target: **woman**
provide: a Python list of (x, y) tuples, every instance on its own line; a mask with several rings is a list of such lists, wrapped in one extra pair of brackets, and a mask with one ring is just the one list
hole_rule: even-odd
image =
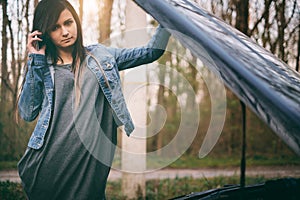
[(18, 102), (19, 115), (26, 121), (32, 121), (38, 116), (37, 124), (30, 138), (27, 150), (18, 165), (19, 173), (25, 191), (29, 199), (105, 199), (105, 187), (114, 153), (116, 142), (117, 127), (123, 125), (128, 136), (133, 131), (134, 127), (122, 94), (119, 71), (154, 61), (162, 55), (166, 46), (170, 35), (160, 27), (147, 46), (138, 48), (124, 49), (110, 48), (98, 44), (84, 47), (80, 22), (77, 14), (69, 2), (64, 0), (41, 0), (35, 10), (33, 24), (33, 32), (29, 34), (27, 48), (29, 52), (29, 58), (27, 64), (27, 71)]

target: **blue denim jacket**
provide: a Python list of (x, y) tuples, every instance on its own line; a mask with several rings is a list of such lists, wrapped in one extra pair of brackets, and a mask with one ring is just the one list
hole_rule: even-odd
[[(122, 91), (119, 73), (119, 71), (155, 61), (157, 59), (162, 55), (167, 44), (170, 35), (167, 31), (160, 27), (158, 27), (155, 34), (146, 46), (137, 48), (113, 48), (104, 46), (99, 44), (86, 47), (88, 53), (86, 59), (87, 68), (91, 70), (95, 75), (102, 90), (111, 107), (114, 112), (115, 120), (119, 126), (124, 125), (125, 131), (128, 137), (134, 128), (132, 120), (126, 106)], [(54, 98), (54, 73), (53, 66), (48, 64), (44, 55), (36, 54), (30, 54), (27, 64), (28, 66), (28, 71), (25, 78), (25, 82), (19, 98), (18, 106), (20, 117), (27, 121), (33, 121), (38, 115), (39, 117), (37, 123), (29, 141), (28, 146), (34, 149), (38, 149), (41, 148), (44, 142), (44, 137), (48, 128), (52, 113)]]

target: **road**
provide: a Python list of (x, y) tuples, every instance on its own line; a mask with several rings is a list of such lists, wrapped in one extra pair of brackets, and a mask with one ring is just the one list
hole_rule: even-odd
[[(239, 168), (228, 168), (224, 169), (218, 168), (214, 169), (208, 168), (210, 169), (167, 169), (157, 170), (152, 172), (144, 173), (146, 180), (155, 179), (168, 179), (168, 178), (172, 179), (177, 177), (180, 178), (186, 177), (201, 178), (208, 178), (220, 176), (231, 176), (240, 174)], [(246, 174), (248, 176), (263, 176), (269, 178), (276, 178), (289, 177), (300, 178), (300, 166), (276, 167), (252, 167), (247, 169)], [(8, 170), (6, 171), (0, 171), (0, 181), (4, 181), (8, 180), (14, 182), (20, 182), (20, 179), (16, 170)], [(122, 172), (117, 170), (112, 169), (108, 179), (108, 181), (116, 181), (122, 178)]]

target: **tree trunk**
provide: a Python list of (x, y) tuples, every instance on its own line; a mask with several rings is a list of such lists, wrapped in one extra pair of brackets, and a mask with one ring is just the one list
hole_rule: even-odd
[[(147, 148), (146, 144), (147, 128), (138, 129), (138, 128), (132, 132), (132, 135), (137, 135), (141, 138), (127, 137), (126, 134), (122, 134), (122, 147), (121, 164), (123, 172), (122, 175), (122, 194), (129, 199), (145, 199), (146, 191), (146, 183), (144, 173), (147, 168), (146, 156), (147, 154), (146, 148)], [(137, 39), (144, 39), (142, 43), (146, 43), (149, 39), (145, 30), (147, 24), (146, 17), (146, 13), (142, 10), (131, 0), (127, 0), (126, 3), (125, 18), (126, 32), (123, 32), (123, 41), (126, 45), (126, 47), (138, 46), (136, 37), (140, 37)], [(146, 127), (147, 123), (147, 90), (145, 86), (147, 83), (147, 71), (145, 67), (140, 67), (138, 73), (139, 79), (124, 75), (123, 80), (124, 87), (123, 88), (125, 97), (132, 97), (127, 91), (136, 91), (137, 87), (140, 95), (134, 97), (136, 100), (134, 105), (131, 109), (132, 113), (138, 113), (138, 120), (140, 125)], [(106, 35), (103, 35), (103, 29), (101, 30), (102, 41), (109, 38), (110, 30), (110, 13), (106, 13), (107, 18), (106, 21), (107, 27), (102, 27), (106, 29)], [(136, 35), (131, 30), (134, 29), (142, 29), (143, 32)], [(112, 8), (112, 1), (106, 1), (106, 3), (110, 4), (110, 8), (104, 7), (108, 10)], [(140, 172), (138, 173), (125, 173), (128, 172)], [(138, 158), (135, 156), (139, 154)]]
[(278, 34), (279, 52), (279, 58), (285, 62), (286, 62), (285, 53), (285, 49), (284, 45), (285, 39), (284, 39), (286, 23), (285, 13), (285, 9), (286, 5), (285, 0), (281, 0), (283, 1), (281, 3), (277, 1), (276, 4), (277, 15), (278, 23)]
[[(247, 35), (248, 35), (249, 31), (247, 30), (249, 30), (248, 25), (249, 27), (249, 0), (236, 0), (232, 2), (235, 4), (236, 10), (236, 22), (235, 27), (242, 32)], [(232, 118), (234, 123), (239, 123), (240, 120), (239, 120), (242, 116), (240, 112), (238, 113), (240, 114), (236, 115), (233, 113), (236, 112), (238, 108), (239, 104), (235, 104), (234, 108), (232, 108), (236, 110), (234, 112), (230, 112), (232, 113), (230, 117)], [(234, 136), (232, 132), (231, 138), (231, 142), (230, 153), (236, 148), (239, 143), (235, 143), (237, 142), (234, 138)], [(238, 131), (234, 131), (235, 133), (240, 134), (240, 132), (242, 125), (237, 124), (233, 124), (233, 127), (238, 127)], [(230, 92), (226, 93), (233, 99), (230, 100), (235, 101), (236, 101), (237, 97), (230, 91)]]
[[(7, 31), (8, 22), (7, 11), (7, 0), (4, 0), (2, 3), (2, 10), (3, 8), (2, 15), (2, 20), (3, 18), (2, 25), (2, 45), (1, 52), (2, 56), (1, 63), (1, 92), (0, 101), (1, 109), (3, 109), (5, 108), (4, 103), (7, 102), (7, 89), (6, 85), (8, 80), (7, 59), (7, 49), (8, 47), (7, 42), (8, 44)], [(4, 110), (0, 111), (3, 112), (3, 111)]]
[[(166, 106), (164, 102), (165, 102), (164, 98), (165, 88), (164, 86), (165, 80), (166, 71), (165, 68), (159, 68), (159, 73), (158, 75), (159, 79), (159, 83), (160, 83), (158, 92), (157, 97), (157, 104), (162, 106)], [(157, 132), (159, 131), (154, 129), (155, 133), (158, 133), (157, 135), (157, 137), (156, 148), (159, 150), (162, 148), (163, 144), (163, 134), (161, 134)], [(158, 127), (158, 124), (161, 123), (159, 113), (156, 109), (155, 114), (155, 119), (153, 119), (155, 124), (155, 127)], [(161, 154), (161, 151), (158, 151), (158, 156), (162, 155)]]
[[(14, 45), (15, 38), (13, 32), (12, 24), (10, 20), (8, 20), (8, 27), (10, 35), (10, 39), (11, 59), (12, 59), (11, 64), (11, 73), (12, 77), (11, 79), (7, 79), (7, 86), (10, 92), (11, 92), (13, 108), (14, 108), (16, 104), (17, 92), (18, 89), (16, 83), (17, 85), (18, 72), (19, 66), (16, 60), (16, 56), (15, 52)], [(18, 46), (17, 51), (20, 52), (19, 50), (20, 50)], [(20, 28), (20, 23), (19, 26)], [(9, 95), (8, 93), (7, 95)], [(20, 46), (20, 43), (19, 44)]]
[(79, 18), (82, 23), (83, 17), (83, 0), (79, 0)]
[(298, 32), (298, 49), (296, 61), (296, 71), (299, 71), (300, 59), (299, 61), (300, 55), (300, 21), (299, 19)]
[(249, 15), (249, 0), (236, 0), (236, 19), (236, 23), (235, 27), (242, 32), (247, 35), (248, 35), (248, 27), (249, 19), (248, 21)]
[[(191, 85), (194, 92), (197, 93), (198, 89), (197, 74), (198, 73), (196, 68), (195, 68), (197, 61), (197, 57), (193, 55), (192, 54), (192, 58), (189, 62), (188, 69), (188, 80)], [(188, 96), (187, 94), (187, 99), (186, 108), (188, 113), (193, 113), (196, 104), (195, 100), (196, 100), (194, 95), (189, 94)]]
[(110, 37), (111, 28), (110, 30), (111, 25), (111, 16), (112, 12), (113, 0), (102, 0), (104, 1), (100, 2), (99, 17), (99, 22), (100, 36), (98, 40), (99, 43), (103, 43), (106, 40), (110, 38)]

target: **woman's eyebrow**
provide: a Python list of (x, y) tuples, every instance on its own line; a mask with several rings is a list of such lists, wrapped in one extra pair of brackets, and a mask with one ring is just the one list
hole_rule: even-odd
[(71, 17), (65, 20), (66, 21), (73, 20), (73, 18)]

